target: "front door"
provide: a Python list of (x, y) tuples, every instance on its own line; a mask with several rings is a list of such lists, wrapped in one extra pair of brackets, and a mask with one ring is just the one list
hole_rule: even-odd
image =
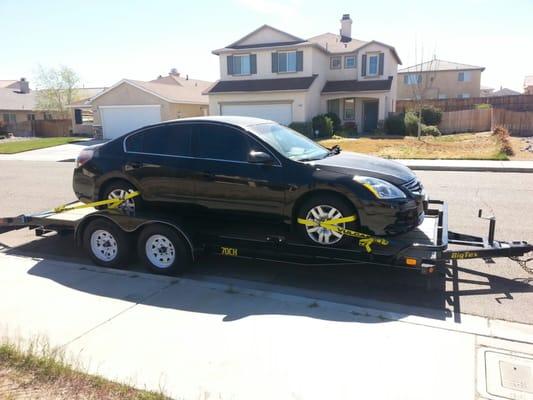
[(363, 131), (368, 133), (372, 132), (377, 129), (378, 117), (378, 101), (363, 101)]
[(266, 151), (260, 144), (243, 132), (238, 129), (219, 124), (204, 124), (194, 124), (193, 131), (193, 153), (195, 157), (195, 168), (197, 175), (195, 182), (195, 191), (196, 203), (211, 209), (239, 212), (246, 212), (278, 215), (282, 214), (285, 195), (283, 171), (278, 161), (273, 165), (254, 164), (248, 162), (248, 155), (250, 151)]

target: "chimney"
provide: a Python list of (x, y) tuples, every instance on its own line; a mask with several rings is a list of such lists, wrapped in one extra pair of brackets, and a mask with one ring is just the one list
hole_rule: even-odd
[(352, 19), (351, 19), (349, 14), (343, 14), (341, 21), (340, 19), (341, 25), (340, 34), (341, 38), (341, 42), (350, 42), (351, 40), (351, 35)]
[(169, 71), (169, 75), (175, 76), (178, 77), (180, 76), (180, 74), (177, 70), (176, 68), (171, 68), (170, 73)]
[(22, 93), (29, 93), (30, 91), (29, 86), (29, 82), (25, 79), (27, 78), (21, 77), (19, 83), (19, 92)]

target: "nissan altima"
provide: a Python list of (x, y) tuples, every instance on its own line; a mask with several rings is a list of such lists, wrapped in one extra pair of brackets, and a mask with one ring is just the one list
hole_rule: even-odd
[(73, 178), (73, 187), (78, 198), (84, 202), (123, 197), (127, 193), (138, 189), (142, 195), (125, 202), (124, 207), (130, 211), (162, 202), (196, 206), (222, 213), (245, 215), (260, 215), (290, 223), (303, 240), (313, 244), (328, 246), (344, 246), (351, 240), (348, 236), (312, 224), (306, 225), (296, 223), (299, 218), (321, 221), (355, 215), (355, 220), (339, 226), (379, 235), (394, 235), (411, 230), (420, 224), (424, 217), (424, 194), (422, 185), (410, 169), (396, 162), (342, 150), (338, 147), (328, 149), (289, 128), (271, 121), (245, 117), (218, 116), (180, 119), (147, 126), (101, 145), (85, 149), (79, 155)]

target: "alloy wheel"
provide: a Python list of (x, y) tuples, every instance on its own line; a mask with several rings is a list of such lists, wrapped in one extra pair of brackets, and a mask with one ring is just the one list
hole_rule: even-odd
[[(322, 245), (331, 245), (337, 243), (342, 239), (343, 235), (337, 232), (318, 226), (306, 226), (306, 231), (311, 240)], [(307, 214), (306, 219), (317, 222), (321, 222), (334, 219), (343, 218), (342, 213), (334, 207), (326, 205), (317, 205), (309, 210)], [(338, 226), (344, 228), (345, 224), (338, 224)]]

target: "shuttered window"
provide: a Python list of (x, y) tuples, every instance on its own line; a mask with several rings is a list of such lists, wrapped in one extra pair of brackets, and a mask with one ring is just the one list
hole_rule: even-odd
[(272, 53), (272, 72), (287, 73), (292, 72), (303, 71), (303, 51), (289, 51), (287, 52), (282, 52)]

